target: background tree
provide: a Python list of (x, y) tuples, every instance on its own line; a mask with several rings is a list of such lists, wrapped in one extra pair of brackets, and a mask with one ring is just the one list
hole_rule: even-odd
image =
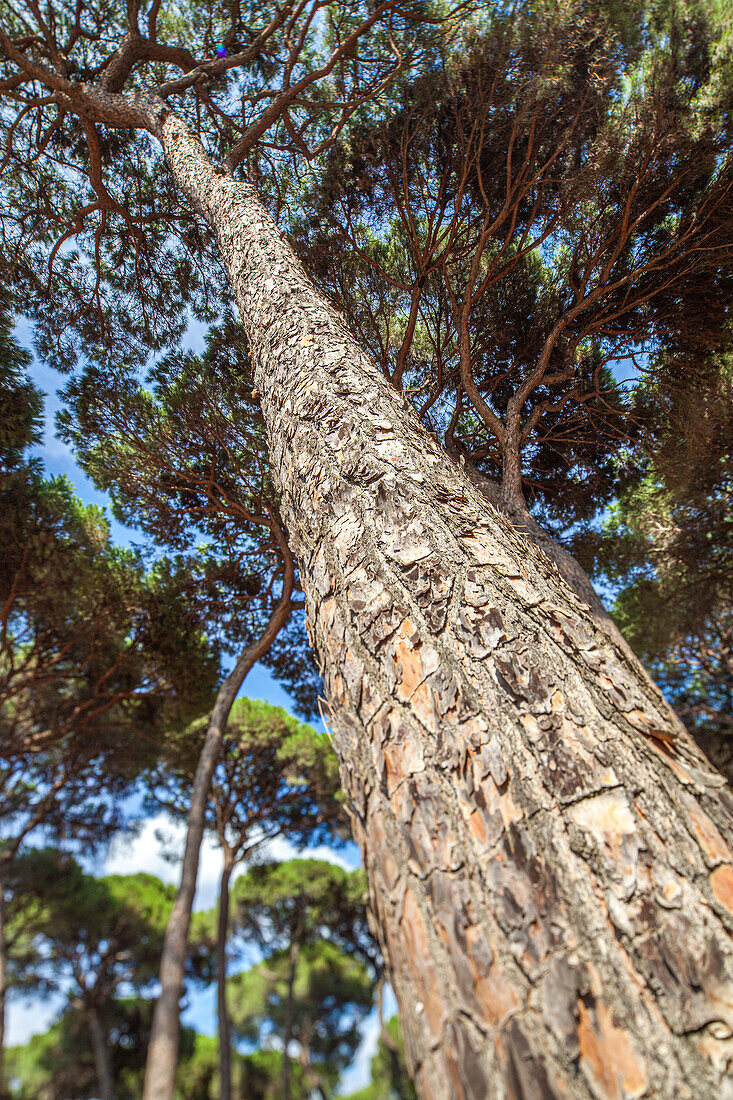
[[(242, 1036), (255, 1038), (272, 1027), (282, 1043), (283, 1100), (291, 1100), (290, 1046), (293, 1039), (300, 1045), (299, 1057), (307, 1082), (323, 1095), (334, 1086), (340, 1071), (350, 1062), (358, 1044), (358, 1016), (373, 1001), (373, 986), (379, 966), (379, 953), (367, 926), (365, 881), (361, 872), (345, 873), (341, 868), (319, 861), (301, 859), (256, 866), (236, 882), (234, 892), (234, 927), (260, 944), (265, 953), (265, 962), (231, 980), (234, 1029)], [(317, 1070), (312, 1059), (324, 1064)]]
[(3, 1047), (6, 996), (4, 908), (12, 861), (35, 831), (86, 846), (106, 839), (120, 823), (119, 802), (142, 769), (153, 761), (163, 732), (187, 721), (209, 703), (218, 670), (218, 654), (205, 637), (201, 618), (184, 594), (180, 572), (162, 561), (149, 569), (141, 553), (112, 545), (108, 525), (99, 508), (83, 506), (64, 479), (45, 479), (40, 461), (28, 453), (38, 439), (43, 399), (27, 378), (28, 357), (12, 337), (12, 319), (6, 295), (0, 303), (0, 531), (5, 549), (0, 579), (0, 817), (6, 838), (0, 850), (0, 1055)]
[[(25, 1045), (8, 1049), (8, 1077), (16, 1083), (12, 1095), (18, 1100), (91, 1100), (99, 1094), (88, 1025), (84, 1012), (72, 1005), (65, 1009), (60, 1018), (46, 1033), (32, 1037)], [(116, 1100), (136, 1100), (142, 1089), (146, 1054), (154, 1002), (144, 998), (112, 999), (107, 1006), (107, 1020), (109, 1024), (109, 1055)], [(215, 1039), (196, 1034), (191, 1028), (183, 1027), (181, 1031), (180, 1054), (175, 1093), (176, 1100), (216, 1100), (217, 1046)]]
[(38, 442), (43, 405), (41, 396), (27, 379), (28, 357), (11, 337), (12, 319), (4, 299), (0, 316), (0, 406), (3, 422), (0, 457), (1, 528), (5, 555), (0, 581), (2, 616), (0, 640), (0, 743), (5, 761), (73, 739), (78, 755), (101, 754), (106, 746), (122, 741), (131, 727), (170, 725), (187, 718), (207, 703), (216, 673), (216, 654), (209, 653), (195, 609), (181, 598), (180, 581), (173, 570), (147, 570), (139, 553), (114, 548), (101, 510), (80, 504), (64, 478), (44, 480), (39, 460), (28, 455), (32, 445)]
[(733, 757), (733, 667), (731, 663), (731, 614), (733, 607), (731, 484), (733, 412), (729, 351), (696, 360), (681, 349), (670, 349), (664, 368), (672, 384), (662, 392), (650, 382), (640, 381), (664, 408), (664, 414), (633, 451), (624, 489), (600, 530), (577, 532), (577, 551), (616, 595), (613, 613), (632, 645), (644, 658), (694, 736), (730, 780)]
[[(281, 836), (294, 844), (339, 843), (339, 833), (348, 836), (348, 820), (339, 797), (338, 763), (328, 738), (289, 716), (283, 709), (243, 698), (234, 703), (226, 728), (220, 758), (214, 770), (206, 814), (206, 826), (216, 837), (224, 858), (219, 884), (216, 941), (217, 1007), (220, 1051), (219, 1100), (229, 1100), (231, 1093), (231, 1041), (226, 996), (230, 885), (235, 868), (250, 857), (265, 843)], [(186, 815), (194, 771), (205, 729), (205, 722), (199, 722), (170, 744), (151, 782), (152, 794), (151, 805), (162, 806), (175, 815)]]
[[(314, 1092), (324, 1100), (329, 1100), (341, 1072), (352, 1061), (360, 1040), (359, 1024), (372, 1008), (373, 984), (366, 968), (360, 960), (344, 953), (334, 944), (324, 940), (302, 946), (293, 972), (288, 951), (277, 952), (247, 971), (235, 976), (230, 983), (233, 1026), (236, 1034), (245, 1039), (262, 1041), (274, 1035), (284, 1043), (288, 1030), (298, 1046), (298, 1058), (309, 1093)], [(283, 1096), (293, 1098), (289, 1072), (283, 1071)], [(289, 1065), (289, 1059), (283, 1055), (283, 1068)]]
[[(530, 21), (521, 26), (508, 14), (468, 30), (462, 52), (450, 54), (430, 74), (405, 83), (398, 109), (385, 118), (362, 121), (330, 149), (301, 217), (290, 222), (299, 253), (392, 385), (406, 393), (424, 426), (483, 478), (475, 479), (482, 491), (553, 558), (565, 577), (601, 615), (604, 609), (579, 565), (548, 534), (590, 519), (618, 490), (621, 449), (645, 431), (658, 412), (648, 407), (646, 390), (625, 391), (616, 381), (617, 372), (675, 338), (704, 350), (724, 338), (730, 284), (730, 180), (718, 170), (730, 137), (720, 120), (720, 100), (704, 101), (711, 74), (710, 39), (703, 19), (691, 19), (666, 52), (642, 52), (642, 41), (628, 43), (611, 24), (548, 22), (541, 44)], [(527, 511), (527, 498), (550, 531), (543, 531)], [(632, 68), (627, 89), (618, 90), (622, 68)]]
[[(15, 897), (23, 900), (22, 917), (28, 934), (32, 934), (42, 959), (35, 973), (49, 986), (69, 990), (70, 1005), (83, 1014), (89, 1031), (96, 1075), (96, 1088), (102, 1100), (114, 1100), (115, 1082), (110, 1056), (108, 1007), (122, 985), (141, 992), (151, 988), (157, 977), (160, 952), (176, 891), (148, 874), (96, 878), (83, 872), (73, 858), (55, 850), (30, 850), (16, 865), (13, 885)], [(193, 973), (199, 960), (196, 950), (192, 955)]]

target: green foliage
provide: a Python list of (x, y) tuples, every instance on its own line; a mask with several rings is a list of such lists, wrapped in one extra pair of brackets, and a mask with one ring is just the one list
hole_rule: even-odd
[[(46, 1033), (31, 1038), (27, 1044), (6, 1051), (8, 1077), (13, 1100), (92, 1100), (98, 1093), (87, 1020), (78, 1008), (70, 1007)], [(139, 1100), (142, 1090), (153, 1005), (151, 1000), (128, 998), (115, 1000), (108, 1005), (110, 1055), (117, 1100)], [(173, 1100), (219, 1100), (218, 1042), (215, 1038), (195, 1033), (191, 1028), (182, 1027), (177, 1072)], [(249, 1100), (281, 1100), (282, 1055), (276, 1051), (264, 1050), (245, 1055), (233, 1054), (233, 1078), (235, 1093)], [(310, 1088), (305, 1082), (303, 1068), (291, 1058), (291, 1100), (308, 1100)]]
[[(677, 357), (663, 367), (668, 371), (686, 369), (666, 403), (663, 420), (634, 455), (635, 475), (605, 521), (602, 538), (595, 548), (593, 566), (617, 586), (623, 584), (623, 592), (618, 596), (617, 611), (633, 644), (649, 661), (659, 657), (670, 640), (704, 629), (706, 622), (733, 603), (733, 521), (730, 502), (733, 485), (733, 389), (729, 357), (713, 355), (698, 365)], [(665, 393), (656, 392), (656, 400), (662, 405)]]
[[(283, 709), (261, 702), (242, 698), (234, 703), (227, 725), (222, 751), (213, 776), (207, 814), (207, 825), (231, 851), (236, 863), (267, 840), (283, 834), (294, 843), (334, 842), (349, 835), (346, 814), (338, 794), (340, 787), (337, 759), (328, 738), (291, 717)], [(164, 806), (173, 813), (186, 816), (190, 786), (206, 730), (206, 719), (201, 719), (167, 743), (160, 766), (150, 775), (150, 808)]]
[(360, 1024), (373, 1005), (374, 981), (381, 965), (378, 949), (370, 934), (367, 921), (365, 880), (362, 871), (348, 873), (330, 863), (305, 858), (277, 864), (256, 865), (234, 884), (232, 926), (247, 941), (257, 942), (266, 954), (262, 963), (228, 980), (228, 997), (234, 1033), (265, 1048), (276, 1043), (280, 1051), (295, 1039), (301, 1046), (300, 1060), (311, 1087), (334, 1086), (340, 1073), (352, 1060), (360, 1039)]
[[(292, 1036), (306, 1052), (306, 1061), (321, 1080), (333, 1089), (340, 1073), (352, 1060), (360, 1041), (359, 1025), (371, 1009), (373, 994), (372, 980), (363, 962), (342, 952), (334, 943), (320, 941), (304, 945), (299, 951), (292, 986)], [(264, 962), (230, 979), (228, 985), (232, 1024), (236, 1034), (251, 1041), (266, 1042), (283, 1036), (290, 991), (290, 952), (281, 951), (267, 957)]]
[(616, 594), (613, 615), (631, 644), (648, 665), (685, 722), (720, 767), (733, 775), (733, 510), (733, 395), (730, 352), (694, 357), (685, 346), (670, 351), (658, 369), (677, 381), (669, 387), (645, 385), (646, 395), (662, 411), (657, 425), (630, 457), (626, 486), (598, 532), (588, 531), (577, 537), (576, 550), (586, 563)]
[[(157, 979), (161, 950), (176, 891), (148, 873), (95, 877), (83, 872), (71, 856), (56, 849), (29, 849), (14, 859), (6, 876), (11, 898), (7, 913), (11, 982), (39, 993), (54, 989), (68, 993), (68, 1007), (46, 1035), (35, 1038), (10, 1059), (11, 1075), (16, 1072), (23, 1083), (23, 1094), (50, 1098), (96, 1096), (98, 1069), (89, 1045), (92, 1026), (97, 1023), (105, 1040), (110, 1065), (121, 1098), (138, 1096), (152, 1016), (152, 1000), (119, 1001), (119, 990), (150, 991)], [(212, 948), (207, 922), (199, 917), (192, 922), (187, 970), (190, 977), (210, 980)], [(182, 1069), (191, 1053), (192, 1035), (187, 1032), (182, 1050)], [(184, 1093), (193, 1100), (209, 1096), (202, 1086)], [(206, 1072), (192, 1068), (189, 1083), (206, 1080)]]
[[(78, 1007), (70, 1006), (46, 1033), (31, 1038), (27, 1044), (7, 1050), (7, 1074), (14, 1100), (90, 1100), (98, 1094), (94, 1060), (89, 1039), (89, 1028), (84, 1012)], [(138, 1100), (141, 1094), (153, 1007), (152, 1000), (128, 998), (114, 1000), (107, 1005), (107, 1021), (109, 1029), (109, 1053), (115, 1085), (116, 1100)], [(178, 1068), (174, 1100), (217, 1100), (217, 1043), (215, 1039), (195, 1034), (191, 1028), (184, 1027), (181, 1033)]]
[(294, 942), (301, 944), (326, 939), (347, 953), (359, 956), (375, 971), (380, 963), (378, 949), (370, 933), (367, 918), (367, 888), (363, 871), (347, 872), (334, 864), (312, 859), (297, 859), (280, 863), (255, 865), (235, 883), (233, 891), (233, 925), (247, 938), (259, 942), (267, 952), (286, 949)]
[(4, 549), (0, 575), (0, 785), (3, 826), (9, 839), (0, 855), (0, 864), (10, 860), (28, 833), (42, 824), (50, 835), (80, 842), (101, 841), (120, 820), (119, 797), (145, 766), (155, 760), (162, 732), (187, 722), (209, 704), (219, 671), (218, 653), (204, 634), (197, 610), (189, 603), (177, 567), (162, 561), (149, 568), (138, 550), (122, 550), (113, 546), (102, 510), (81, 504), (64, 478), (44, 479), (39, 460), (27, 452), (38, 439), (43, 400), (26, 376), (28, 357), (12, 339), (12, 317), (4, 304), (0, 316), (0, 403), (4, 416), (0, 447), (0, 537)]
[[(152, 1012), (152, 1000), (118, 998), (120, 986), (145, 992), (156, 977), (158, 955), (175, 891), (148, 874), (95, 878), (83, 873), (73, 859), (54, 850), (31, 850), (14, 862), (9, 930), (22, 929), (23, 941), (34, 947), (36, 989), (48, 989), (67, 976), (75, 982), (68, 1007), (50, 1031), (9, 1052), (8, 1079), (20, 1082), (15, 1094), (21, 1100), (84, 1100), (95, 1095), (96, 1075), (86, 1014), (92, 1005), (102, 1019), (119, 1100), (139, 1096)], [(291, 1096), (307, 1100), (317, 1079), (332, 1088), (358, 1047), (360, 1025), (373, 1004), (373, 971), (376, 948), (367, 938), (364, 877), (315, 860), (296, 860), (285, 864), (254, 867), (234, 886), (239, 932), (267, 947), (267, 956), (261, 964), (229, 980), (229, 994), (236, 1034), (260, 1045), (249, 1055), (233, 1054), (233, 1079), (250, 1099), (281, 1100), (283, 1057), (276, 1040), (283, 1035), (291, 972), (291, 947), (296, 943), (291, 1038), (304, 1045), (306, 1059), (290, 1059)], [(218, 1084), (217, 1041), (183, 1030), (176, 1100), (216, 1100)], [(211, 923), (203, 913), (194, 917), (189, 973), (207, 978), (211, 944), (205, 932)]]
[(7, 477), (24, 462), (25, 453), (30, 446), (39, 442), (41, 435), (43, 406), (42, 397), (26, 376), (26, 371), (31, 361), (31, 355), (19, 345), (12, 335), (12, 319), (7, 304), (4, 288), (0, 287), (0, 476)]
[(101, 1005), (125, 982), (142, 991), (156, 980), (158, 961), (163, 938), (176, 891), (148, 873), (97, 878), (83, 872), (71, 856), (56, 849), (31, 849), (16, 858), (8, 875), (18, 915), (14, 919), (22, 923), (25, 935), (40, 947), (40, 957), (37, 974), (49, 983), (63, 986), (69, 978), (78, 985), (77, 994)]
[(0, 315), (0, 403), (4, 414), (0, 458), (0, 535), (5, 553), (0, 577), (0, 604), (3, 608), (3, 629), (0, 638), (0, 748), (5, 758), (43, 750), (73, 736), (75, 757), (98, 756), (122, 749), (134, 729), (146, 728), (149, 740), (156, 727), (187, 719), (207, 704), (218, 670), (216, 658), (204, 637), (196, 613), (187, 606), (176, 571), (161, 565), (147, 572), (140, 553), (112, 546), (107, 522), (99, 508), (81, 504), (64, 478), (44, 480), (37, 459), (27, 457), (27, 449), (37, 441), (43, 400), (24, 374), (29, 357), (12, 341), (10, 313)]
[[(254, 395), (249, 351), (242, 328), (227, 311), (221, 323), (209, 330), (203, 355), (170, 351), (150, 369), (143, 386), (134, 365), (124, 360), (111, 367), (108, 360), (87, 362), (83, 371), (69, 382), (64, 393), (66, 407), (57, 417), (62, 436), (74, 447), (84, 470), (100, 489), (110, 494), (117, 519), (144, 532), (156, 548), (174, 556), (164, 567), (194, 613), (206, 624), (207, 634), (226, 652), (237, 654), (260, 636), (279, 596), (284, 565), (277, 527), (277, 500), (270, 476), (263, 419)], [(293, 613), (288, 626), (263, 660), (294, 695), (303, 713), (315, 713), (319, 681), (305, 636), (303, 612)]]
[(356, 126), (329, 153), (304, 211), (290, 226), (300, 255), (386, 374), (409, 395), (426, 427), (492, 477), (521, 451), (525, 491), (550, 523), (565, 527), (591, 518), (618, 490), (625, 472), (619, 457), (659, 416), (640, 391), (626, 389), (615, 380), (642, 351), (648, 357), (675, 340), (706, 350), (724, 340), (731, 289), (730, 115), (710, 98), (716, 40), (698, 18), (681, 18), (642, 4), (631, 21), (620, 6), (568, 3), (489, 7), (483, 19), (467, 20), (460, 42), (428, 76), (408, 72), (390, 113)]
[(94, 506), (82, 506), (64, 479), (45, 481), (31, 472), (23, 483), (2, 487), (0, 531), (7, 554), (0, 594), (9, 614), (0, 652), (0, 739), (5, 753), (36, 750), (74, 733), (76, 750), (100, 754), (106, 745), (121, 743), (143, 724), (151, 731), (194, 714), (207, 704), (219, 666), (200, 631), (200, 621), (185, 604), (180, 579), (162, 566), (147, 573), (139, 553), (113, 547), (104, 515)]
[[(88, 125), (68, 109), (59, 111), (32, 87), (13, 81), (14, 65), (2, 56), (3, 106), (7, 136), (2, 176), (2, 209), (14, 212), (3, 221), (3, 242), (18, 290), (35, 322), (38, 354), (61, 369), (72, 369), (90, 349), (101, 348), (115, 360), (126, 356), (140, 368), (149, 355), (179, 341), (190, 315), (212, 322), (226, 296), (222, 267), (217, 262), (213, 234), (178, 193), (147, 132)], [(397, 58), (410, 56), (414, 65), (440, 47), (440, 31), (419, 17), (433, 14), (429, 5), (413, 1), (409, 13), (396, 9), (364, 29), (358, 52), (347, 49), (338, 66), (326, 65), (332, 50), (339, 47), (375, 10), (361, 0), (298, 4), (288, 0), (267, 34), (274, 12), (257, 0), (234, 4), (164, 2), (141, 11), (107, 0), (89, 0), (78, 7), (58, 2), (52, 19), (3, 10), (3, 31), (20, 42), (31, 62), (47, 67), (64, 55), (63, 71), (75, 84), (94, 84), (110, 74), (129, 29), (128, 12), (134, 10), (135, 34), (146, 44), (106, 87), (109, 92), (144, 93), (203, 66), (204, 80), (193, 80), (171, 103), (197, 132), (210, 154), (220, 161), (260, 117), (278, 88), (285, 91), (297, 85), (300, 93), (287, 102), (300, 141), (316, 145), (369, 101), (398, 67)], [(298, 168), (282, 155), (284, 126), (277, 123), (249, 154), (246, 168), (279, 205), (286, 200)], [(261, 34), (261, 48), (242, 63), (211, 68), (215, 45), (223, 40), (230, 56), (247, 50)]]

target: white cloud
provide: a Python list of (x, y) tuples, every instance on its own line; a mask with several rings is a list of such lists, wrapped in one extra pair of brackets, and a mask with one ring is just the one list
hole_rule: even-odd
[[(119, 836), (112, 841), (101, 874), (131, 874), (146, 872), (156, 876), (166, 883), (178, 884), (180, 863), (185, 841), (185, 824), (172, 818), (167, 813), (162, 812), (144, 820), (135, 833)], [(197, 910), (212, 908), (216, 900), (222, 864), (221, 852), (213, 838), (207, 835), (202, 845), (196, 894), (194, 906)]]
[[(167, 883), (178, 884), (180, 863), (185, 841), (185, 825), (163, 812), (144, 820), (133, 834), (121, 835), (112, 841), (100, 874), (131, 874), (147, 871)], [(266, 857), (273, 860), (282, 861), (300, 857), (324, 860), (350, 871), (359, 865), (358, 849), (353, 845), (337, 851), (324, 844), (306, 849), (298, 848), (283, 836), (268, 842), (257, 850), (257, 858)], [(221, 852), (215, 839), (209, 834), (205, 836), (202, 847), (194, 909), (199, 910), (211, 909), (216, 903), (222, 864)], [(246, 872), (246, 863), (236, 869), (233, 879)]]
[(280, 862), (287, 860), (298, 858), (322, 860), (340, 867), (349, 872), (354, 870), (359, 866), (360, 862), (358, 851), (354, 845), (349, 845), (344, 851), (334, 849), (324, 844), (307, 848), (298, 848), (284, 836), (280, 836), (264, 845), (258, 850), (260, 859), (264, 855), (269, 859)]
[(371, 1061), (377, 1049), (380, 1029), (378, 1014), (374, 1009), (366, 1019), (362, 1029), (362, 1039), (353, 1061), (346, 1071), (342, 1074), (339, 1084), (339, 1093), (347, 1096), (366, 1087), (371, 1079)]
[(42, 997), (23, 999), (10, 995), (8, 1002), (6, 1046), (24, 1045), (33, 1035), (45, 1033), (56, 1018), (66, 1002), (66, 997), (60, 993), (51, 993)]

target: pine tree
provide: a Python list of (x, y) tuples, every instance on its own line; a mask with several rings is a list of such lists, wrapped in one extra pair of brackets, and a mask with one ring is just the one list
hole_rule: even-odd
[[(158, 346), (180, 327), (182, 295), (204, 302), (186, 231), (197, 213), (208, 226), (203, 258), (214, 240), (242, 318), (261, 400), (282, 519), (298, 563), (312, 641), (324, 671), (334, 742), (404, 1027), (408, 1058), (420, 1096), (568, 1095), (718, 1094), (730, 1079), (726, 1041), (733, 979), (731, 797), (630, 651), (561, 577), (549, 558), (480, 493), (473, 479), (424, 426), (312, 283), (257, 194), (258, 181), (277, 215), (287, 199), (288, 156), (318, 156), (411, 60), (411, 77), (446, 49), (447, 19), (387, 0), (378, 6), (328, 4), (320, 34), (308, 36), (321, 5), (282, 6), (267, 24), (233, 9), (224, 33), (227, 57), (209, 60), (205, 8), (190, 18), (197, 42), (180, 39), (190, 13), (167, 25), (158, 5), (125, 13), (87, 6), (28, 23), (11, 16), (2, 35), (5, 94), (21, 101), (8, 147), (18, 269), (51, 357), (67, 363), (80, 333), (96, 323), (96, 339), (114, 341), (139, 311), (139, 347)], [(503, 133), (503, 164), (510, 167), (520, 132), (530, 141), (516, 151), (530, 186), (517, 206), (512, 169), (491, 180), (484, 236), (511, 257), (539, 215), (542, 235), (569, 193), (568, 260), (559, 273), (560, 314), (525, 319), (545, 335), (539, 355), (514, 377), (503, 429), (471, 380), (470, 300), (484, 280), (482, 251), (459, 298), (462, 385), (489, 425), (504, 431), (505, 503), (521, 501), (521, 434), (541, 421), (524, 403), (537, 386), (575, 367), (572, 332), (582, 318), (586, 338), (596, 325), (635, 349), (635, 311), (690, 321), (701, 290), (730, 273), (730, 169), (725, 102), (704, 103), (715, 72), (708, 49), (680, 23), (654, 46), (649, 23), (640, 20), (641, 55), (624, 53), (602, 6), (519, 5), (510, 26), (501, 11), (463, 12), (466, 34), (510, 44), (507, 63), (523, 93)], [(175, 1043), (168, 1031), (153, 1041), (144, 1100), (169, 1098), (174, 1077)], [(594, 162), (573, 144), (576, 131), (587, 136), (610, 180), (616, 169), (629, 192), (606, 211), (593, 205)], [(43, 211), (62, 227), (52, 246), (43, 229), (30, 249), (21, 230)], [(162, 146), (168, 172), (155, 191), (149, 134)], [(525, 83), (514, 43), (534, 44), (537, 59)], [(638, 219), (667, 207), (648, 240), (635, 241)], [(67, 233), (89, 248), (90, 264), (78, 263)], [(52, 286), (65, 286), (60, 307), (45, 287), (50, 259)], [(63, 150), (64, 173), (53, 174), (56, 150)], [(552, 143), (541, 121), (558, 117)], [(170, 310), (156, 311), (169, 284)]]
[(293, 1100), (290, 1058), (290, 1046), (296, 1042), (305, 1084), (327, 1100), (342, 1070), (351, 1062), (359, 1042), (359, 1023), (372, 1006), (377, 950), (368, 930), (363, 876), (317, 860), (299, 859), (284, 863), (255, 866), (235, 884), (235, 924), (245, 935), (259, 943), (266, 955), (262, 963), (230, 979), (233, 1028), (242, 1038), (257, 1039), (275, 1032), (282, 1049), (282, 1100)]

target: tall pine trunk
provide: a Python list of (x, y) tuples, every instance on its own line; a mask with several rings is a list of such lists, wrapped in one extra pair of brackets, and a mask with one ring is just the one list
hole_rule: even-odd
[(252, 349), (284, 519), (299, 562), (312, 642), (323, 668), (332, 714), (332, 731), (406, 1038), (409, 1062), (422, 1100), (504, 1098), (733, 1097), (731, 1034), (733, 1023), (733, 797), (685, 732), (638, 662), (618, 645), (568, 587), (548, 558), (496, 511), (418, 422), (316, 290), (251, 188), (212, 165), (180, 121), (170, 114), (162, 121), (162, 141), (173, 176), (215, 231)]
[(114, 1083), (109, 1054), (106, 1030), (103, 1026), (98, 1009), (95, 1005), (91, 1004), (86, 1009), (89, 1026), (100, 1100), (114, 1100)]
[(216, 954), (217, 1000), (220, 1082), (218, 1100), (231, 1100), (231, 1030), (227, 1002), (227, 947), (229, 927), (230, 889), (230, 882), (234, 865), (231, 850), (224, 848), (224, 863), (220, 880)]
[[(291, 1100), (291, 1068), (289, 1050), (293, 1034), (294, 998), (294, 992), (300, 948), (300, 941), (303, 923), (301, 919), (289, 946), (289, 960), (284, 1021), (283, 1042), (283, 1057), (282, 1074), (283, 1100)], [(304, 911), (301, 907), (300, 914), (302, 919)]]

